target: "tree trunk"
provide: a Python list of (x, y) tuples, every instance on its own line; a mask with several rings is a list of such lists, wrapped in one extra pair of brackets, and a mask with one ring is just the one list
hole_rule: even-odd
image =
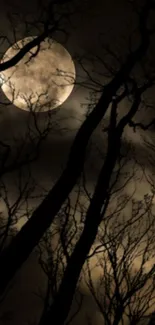
[[(108, 149), (106, 159), (99, 175), (98, 181), (86, 215), (86, 218), (82, 234), (79, 240), (76, 244), (73, 252), (69, 259), (58, 293), (49, 311), (42, 315), (39, 325), (50, 325), (55, 319), (57, 325), (63, 325), (68, 316), (71, 306), (77, 283), (84, 263), (97, 235), (99, 225), (104, 217), (108, 205), (110, 193), (109, 190), (109, 184), (117, 158), (120, 152), (121, 139), (124, 128), (128, 123), (129, 121), (136, 113), (140, 104), (141, 92), (139, 92), (135, 95), (135, 99), (129, 111), (120, 121), (117, 126), (117, 103), (114, 104), (111, 109), (111, 115), (109, 127), (110, 128), (108, 136)], [(123, 307), (120, 305), (119, 311), (116, 316), (114, 323), (117, 325), (121, 316), (121, 312), (123, 312)], [(118, 297), (119, 299), (119, 292), (117, 289)]]
[[(111, 176), (114, 167), (116, 162), (117, 156), (119, 152), (121, 137), (114, 136), (112, 145), (109, 150), (108, 154), (102, 169), (99, 176), (97, 185), (91, 202), (87, 212), (85, 224), (83, 232), (79, 240), (75, 246), (75, 248), (70, 258), (64, 274), (63, 279), (60, 286), (58, 294), (53, 303), (50, 309), (41, 319), (39, 325), (63, 325), (69, 313), (73, 298), (75, 290), (83, 265), (85, 261), (98, 232), (98, 228), (102, 219), (101, 214), (101, 209), (103, 205), (106, 205), (108, 189)], [(106, 211), (106, 208), (103, 210)]]
[[(145, 27), (145, 23), (148, 13), (145, 9), (145, 17), (143, 17), (142, 26), (142, 41), (138, 49), (128, 57), (126, 62), (113, 79), (104, 89), (101, 97), (94, 109), (86, 119), (80, 128), (73, 143), (66, 168), (57, 182), (47, 196), (33, 213), (31, 217), (14, 238), (8, 248), (3, 251), (0, 260), (0, 295), (4, 292), (9, 282), (17, 271), (27, 259), (32, 251), (38, 243), (41, 238), (53, 221), (59, 210), (73, 188), (82, 171), (85, 157), (85, 151), (89, 140), (93, 132), (102, 119), (111, 101), (112, 97), (124, 82), (127, 78), (130, 72), (136, 63), (136, 62), (140, 60), (146, 52), (149, 44), (149, 39)], [(93, 241), (96, 234), (93, 233)], [(91, 237), (91, 233), (87, 236)], [(83, 241), (81, 245), (85, 245)]]

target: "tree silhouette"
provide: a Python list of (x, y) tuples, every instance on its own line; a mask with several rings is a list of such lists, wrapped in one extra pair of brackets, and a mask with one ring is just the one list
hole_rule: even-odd
[[(154, 215), (152, 203), (152, 195), (141, 201), (132, 200), (132, 208), (133, 214), (128, 222), (118, 222), (118, 215), (114, 214), (110, 220), (103, 221), (98, 239), (100, 247), (97, 254), (96, 263), (93, 269), (93, 273), (95, 268), (100, 268), (100, 276), (96, 283), (94, 283), (91, 268), (91, 259), (93, 255), (87, 261), (85, 280), (96, 303), (98, 308), (104, 319), (104, 324), (113, 325), (124, 323), (127, 324), (139, 324), (140, 319), (145, 319), (146, 315), (150, 316), (154, 305), (155, 294), (154, 279), (155, 272), (154, 259)], [(125, 201), (127, 202), (127, 197)]]
[[(95, 129), (103, 119), (110, 105), (110, 114), (108, 126), (106, 129), (108, 142), (106, 156), (87, 210), (85, 214), (84, 225), (80, 237), (75, 244), (72, 251), (69, 255), (65, 270), (58, 290), (54, 300), (50, 305), (48, 309), (43, 315), (40, 321), (40, 325), (45, 324), (51, 324), (56, 318), (56, 324), (60, 325), (64, 323), (68, 316), (76, 287), (82, 268), (97, 235), (99, 227), (105, 216), (109, 203), (112, 189), (119, 177), (119, 171), (113, 182), (112, 177), (114, 170), (121, 155), (121, 147), (123, 134), (126, 127), (140, 127), (145, 130), (154, 123), (154, 120), (147, 125), (134, 121), (137, 113), (141, 108), (142, 100), (148, 89), (151, 89), (154, 85), (155, 78), (153, 66), (150, 68), (149, 58), (145, 60), (150, 48), (154, 30), (148, 27), (150, 13), (154, 13), (154, 1), (148, 0), (136, 10), (140, 39), (138, 46), (133, 50), (129, 49), (129, 53), (124, 61), (108, 83), (103, 88), (101, 84), (102, 93), (94, 108), (90, 112), (81, 126), (78, 131), (71, 148), (66, 167), (56, 183), (33, 213), (29, 219), (7, 247), (2, 252), (0, 259), (1, 266), (0, 273), (2, 281), (0, 283), (0, 291), (3, 293), (16, 272), (26, 260), (32, 251), (39, 242), (58, 214), (62, 206), (67, 199), (80, 177), (84, 167), (86, 151), (89, 141)], [(6, 69), (15, 64), (23, 57), (25, 53), (38, 44), (58, 26), (51, 27), (47, 19), (44, 32), (37, 38), (21, 50), (17, 56), (4, 65), (0, 66), (1, 70)], [(122, 116), (119, 115), (119, 105), (125, 98), (129, 99), (130, 105), (129, 110)], [(139, 81), (136, 77), (134, 68), (141, 62), (143, 75)]]

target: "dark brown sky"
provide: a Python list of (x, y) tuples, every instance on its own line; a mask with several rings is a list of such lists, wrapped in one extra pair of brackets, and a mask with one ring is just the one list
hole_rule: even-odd
[[(102, 55), (101, 41), (110, 44), (112, 48), (124, 58), (124, 54), (127, 50), (127, 38), (130, 31), (134, 25), (134, 20), (126, 0), (104, 0), (90, 0), (88, 5), (82, 6), (82, 12), (75, 15), (74, 19), (71, 19), (73, 27), (67, 26), (69, 36), (66, 47), (73, 56), (82, 54), (85, 52)], [(52, 118), (54, 127), (57, 121), (58, 125), (56, 132), (54, 129), (43, 147), (40, 158), (34, 170), (37, 181), (48, 189), (58, 176), (66, 161), (69, 149), (77, 129), (84, 117), (84, 110), (81, 106), (81, 103), (85, 102), (85, 98), (88, 94), (88, 90), (76, 86), (71, 95)], [(34, 255), (32, 255), (28, 262), (16, 276), (15, 287), (6, 300), (4, 305), (4, 309), (13, 311), (13, 318), (5, 324), (12, 325), (25, 325), (29, 319), (33, 320), (37, 317), (41, 304), (37, 298), (34, 298), (32, 291), (36, 290), (38, 283), (42, 283), (42, 277), (36, 265)], [(17, 142), (12, 140), (13, 136), (20, 138), (26, 128), (26, 124), (28, 119), (28, 114), (12, 105), (8, 107), (0, 105), (0, 138), (13, 142), (12, 146), (16, 148)], [(5, 0), (1, 6), (0, 15), (0, 32), (5, 33), (12, 38), (12, 32), (7, 20), (7, 11), (16, 12), (17, 16), (23, 15), (28, 12), (33, 16), (37, 9), (36, 4), (37, 0), (29, 0), (25, 1), (15, 0)], [(96, 310), (87, 292), (83, 311), (74, 325), (78, 324), (85, 325), (84, 321), (85, 313), (93, 309), (94, 325), (102, 324), (95, 317)], [(100, 161), (94, 164), (94, 154), (92, 154), (89, 167), (89, 182), (93, 184)], [(137, 140), (136, 135), (132, 135), (132, 139), (135, 144), (136, 151), (139, 158), (145, 160), (146, 163), (143, 145)], [(94, 142), (102, 149), (104, 138), (99, 129), (95, 132)], [(8, 175), (7, 180), (7, 184), (12, 188), (11, 197), (15, 194), (13, 187), (15, 175)], [(18, 38), (23, 38), (22, 21), (20, 21), (18, 27)], [(62, 40), (62, 35), (58, 34), (54, 36), (57, 41)], [(81, 69), (76, 62), (76, 67), (78, 74), (82, 73)], [(47, 116), (45, 113), (41, 118), (42, 124), (46, 120)], [(0, 99), (4, 100), (4, 95), (0, 92)], [(61, 135), (60, 130), (67, 128)], [(124, 147), (128, 145), (126, 140)], [(16, 23), (18, 23), (18, 18), (15, 19)], [(89, 72), (92, 68), (89, 65)]]

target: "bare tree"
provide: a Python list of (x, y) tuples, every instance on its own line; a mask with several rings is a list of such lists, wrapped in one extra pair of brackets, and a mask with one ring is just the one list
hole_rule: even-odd
[[(66, 318), (71, 304), (76, 284), (85, 260), (94, 241), (98, 231), (98, 229), (106, 210), (109, 202), (110, 190), (110, 184), (112, 172), (114, 169), (120, 149), (122, 136), (124, 129), (133, 118), (138, 109), (141, 102), (141, 97), (148, 87), (151, 87), (153, 80), (149, 79), (147, 83), (146, 80), (143, 85), (139, 87), (131, 77), (130, 81), (133, 86), (131, 92), (133, 96), (131, 107), (126, 115), (121, 118), (117, 125), (117, 107), (122, 98), (123, 94), (116, 96), (112, 99), (112, 103), (110, 121), (108, 131), (108, 145), (107, 154), (103, 166), (101, 170), (95, 190), (86, 214), (85, 224), (84, 229), (79, 240), (75, 246), (74, 250), (70, 258), (70, 260), (66, 268), (65, 273), (59, 288), (59, 292), (48, 313), (40, 324), (44, 323), (49, 324), (52, 320), (57, 318), (57, 323), (62, 325)], [(58, 314), (58, 309), (62, 309), (64, 313)], [(144, 18), (146, 11), (146, 6), (145, 8), (145, 13), (143, 17)], [(70, 284), (68, 288), (68, 283)]]
[[(28, 257), (31, 252), (41, 239), (46, 230), (51, 224), (76, 183), (83, 169), (85, 158), (86, 147), (93, 132), (98, 125), (102, 120), (110, 104), (110, 116), (107, 131), (108, 142), (106, 156), (93, 194), (90, 199), (90, 204), (85, 215), (84, 226), (78, 239), (69, 255), (60, 285), (54, 300), (46, 311), (41, 319), (40, 324), (51, 324), (53, 319), (57, 319), (57, 324), (59, 325), (64, 323), (68, 315), (77, 283), (84, 263), (98, 232), (98, 229), (106, 213), (110, 198), (112, 183), (112, 175), (120, 155), (121, 143), (124, 130), (128, 124), (134, 126), (134, 119), (142, 101), (143, 94), (149, 89), (154, 86), (154, 71), (149, 76), (144, 67), (143, 79), (138, 82), (134, 75), (134, 68), (136, 64), (143, 59), (149, 49), (150, 41), (153, 31), (149, 29), (147, 25), (150, 12), (154, 12), (154, 1), (148, 0), (138, 13), (139, 28), (141, 41), (136, 50), (130, 52), (127, 58), (123, 63), (110, 82), (105, 85), (100, 98), (80, 128), (73, 143), (66, 168), (57, 182), (43, 201), (33, 213), (31, 217), (14, 238), (10, 244), (2, 253), (0, 258), (1, 266), (0, 274), (3, 280), (0, 285), (2, 293), (17, 270)], [(41, 36), (20, 51), (20, 55), (16, 56), (6, 68), (3, 64), (2, 69), (9, 68), (12, 64), (16, 64), (25, 53), (40, 42), (50, 30), (47, 28), (42, 36)], [(119, 116), (119, 105), (125, 97), (130, 98), (130, 107), (127, 113), (122, 117)], [(114, 181), (114, 185), (119, 177), (119, 172)], [(145, 68), (145, 61), (143, 63)], [(66, 217), (66, 223), (68, 222)]]
[[(27, 99), (27, 104), (29, 108), (29, 114), (26, 121), (22, 137), (18, 135), (12, 138), (11, 135), (0, 139), (0, 191), (1, 205), (0, 230), (0, 249), (1, 253), (8, 245), (17, 232), (19, 222), (23, 219), (28, 220), (34, 209), (31, 205), (36, 206), (36, 202), (40, 202), (46, 195), (47, 191), (41, 187), (33, 176), (33, 165), (38, 160), (43, 144), (48, 137), (60, 128), (59, 123), (53, 122), (52, 118), (56, 113), (56, 111), (48, 111), (44, 120), (34, 112), (31, 101), (31, 97)], [(32, 34), (32, 29), (35, 28), (40, 35), (37, 39), (37, 45), (38, 45), (36, 53), (31, 53), (31, 49), (35, 46), (35, 43), (31, 42), (23, 49), (20, 48), (18, 54), (13, 58), (5, 63), (1, 62), (1, 66), (0, 71), (3, 71), (15, 65), (23, 58), (25, 54), (29, 53), (30, 59), (36, 55), (37, 55), (40, 48), (40, 42), (44, 40), (49, 35), (51, 36), (55, 30), (61, 30), (67, 38), (67, 34), (61, 27), (60, 19), (64, 20), (64, 15), (62, 14), (58, 17), (58, 21), (51, 20), (51, 17), (54, 4), (51, 2), (48, 7), (42, 5), (42, 9), (35, 21), (24, 16), (25, 32)], [(12, 28), (13, 40), (11, 40), (6, 36), (1, 36), (1, 46), (7, 47), (13, 45), (17, 40), (16, 22), (13, 15), (8, 15)], [(10, 176), (16, 178), (13, 199), (10, 193), (9, 182), (8, 180)], [(0, 103), (0, 104), (7, 107), (10, 103), (5, 101)], [(14, 90), (12, 87), (12, 95), (14, 95)], [(53, 26), (51, 30), (50, 23)], [(4, 54), (2, 50), (1, 56)], [(23, 19), (23, 17), (19, 17), (18, 18)], [(39, 103), (39, 96), (38, 98), (38, 105)], [(34, 205), (31, 203), (35, 201)]]
[[(139, 25), (141, 38), (141, 42), (137, 49), (129, 54), (126, 61), (114, 77), (104, 88), (101, 96), (95, 107), (86, 119), (80, 128), (73, 143), (66, 168), (57, 182), (43, 201), (34, 212), (28, 222), (27, 222), (16, 236), (9, 247), (3, 253), (1, 257), (1, 273), (3, 280), (1, 291), (3, 291), (9, 281), (16, 271), (27, 258), (32, 250), (39, 241), (45, 231), (50, 225), (61, 206), (74, 186), (82, 170), (84, 162), (86, 148), (89, 140), (92, 133), (104, 116), (110, 103), (113, 102), (113, 109), (111, 125), (112, 130), (109, 137), (110, 144), (103, 170), (105, 171), (107, 165), (109, 172), (106, 172), (106, 179), (104, 179), (106, 194), (111, 173), (116, 161), (120, 146), (120, 141), (123, 130), (126, 124), (130, 122), (138, 108), (142, 91), (146, 86), (145, 81), (141, 89), (131, 91), (134, 96), (135, 93), (135, 102), (129, 112), (119, 124), (113, 133), (116, 115), (115, 113), (119, 99), (117, 97), (117, 92), (124, 83), (130, 80), (129, 84), (132, 85), (132, 80), (129, 75), (135, 65), (144, 56), (147, 51), (149, 46), (150, 32), (146, 26), (150, 10), (154, 10), (152, 1), (147, 1), (147, 2), (142, 9), (139, 18)], [(38, 40), (36, 40), (21, 51), (23, 56), (30, 46), (37, 45)], [(6, 265), (9, 262), (11, 266), (6, 273)], [(116, 96), (116, 101), (114, 100), (114, 96)], [(115, 142), (112, 144), (112, 138)], [(44, 213), (44, 219), (41, 217)], [(127, 92), (128, 88), (122, 96)], [(101, 193), (104, 193), (103, 188)], [(37, 232), (36, 229), (36, 223), (37, 225)], [(99, 210), (101, 207), (99, 204)]]
[[(81, 188), (80, 184), (77, 188), (77, 192), (74, 199), (69, 197), (62, 207), (59, 213), (59, 222), (55, 221), (50, 228), (44, 235), (42, 239), (37, 247), (36, 252), (38, 257), (38, 261), (41, 268), (46, 276), (46, 289), (44, 290), (41, 285), (36, 293), (42, 300), (43, 302), (43, 308), (40, 319), (43, 319), (50, 308), (51, 303), (55, 300), (56, 294), (57, 296), (59, 290), (59, 286), (62, 280), (66, 267), (67, 266), (75, 244), (80, 236), (81, 230), (84, 225), (83, 221), (83, 216), (85, 212), (85, 209), (81, 201)], [(74, 298), (74, 310), (72, 310), (68, 318), (65, 322), (66, 325), (71, 323), (80, 311), (83, 301), (83, 295), (80, 290), (79, 284), (81, 283), (79, 278), (79, 282), (75, 291)]]
[(98, 239), (100, 247), (96, 255), (96, 261), (93, 267), (93, 272), (99, 268), (100, 277), (95, 284), (91, 270), (91, 259), (93, 255), (87, 260), (87, 265), (85, 271), (85, 280), (100, 312), (103, 318), (103, 324), (137, 324), (152, 312), (155, 299), (155, 293), (154, 278), (155, 274), (154, 257), (154, 227), (153, 196), (146, 196), (143, 201), (139, 201), (132, 200), (132, 208), (133, 214), (127, 222), (118, 222), (118, 215), (114, 215), (103, 222)]

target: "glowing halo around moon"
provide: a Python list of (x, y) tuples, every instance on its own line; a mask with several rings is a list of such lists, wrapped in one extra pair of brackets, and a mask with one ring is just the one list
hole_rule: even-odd
[[(37, 47), (35, 47), (25, 55), (23, 59), (14, 66), (0, 73), (0, 82), (2, 90), (11, 103), (20, 108), (27, 111), (42, 112), (51, 110), (61, 105), (70, 95), (73, 89), (76, 75), (74, 63), (68, 51), (59, 43), (52, 39), (46, 38), (40, 45), (40, 49), (36, 56), (32, 55), (37, 52)], [(23, 46), (36, 37), (36, 36), (32, 37), (27, 37), (22, 40), (20, 40), (7, 50), (2, 59), (1, 62), (7, 61), (20, 51)]]

